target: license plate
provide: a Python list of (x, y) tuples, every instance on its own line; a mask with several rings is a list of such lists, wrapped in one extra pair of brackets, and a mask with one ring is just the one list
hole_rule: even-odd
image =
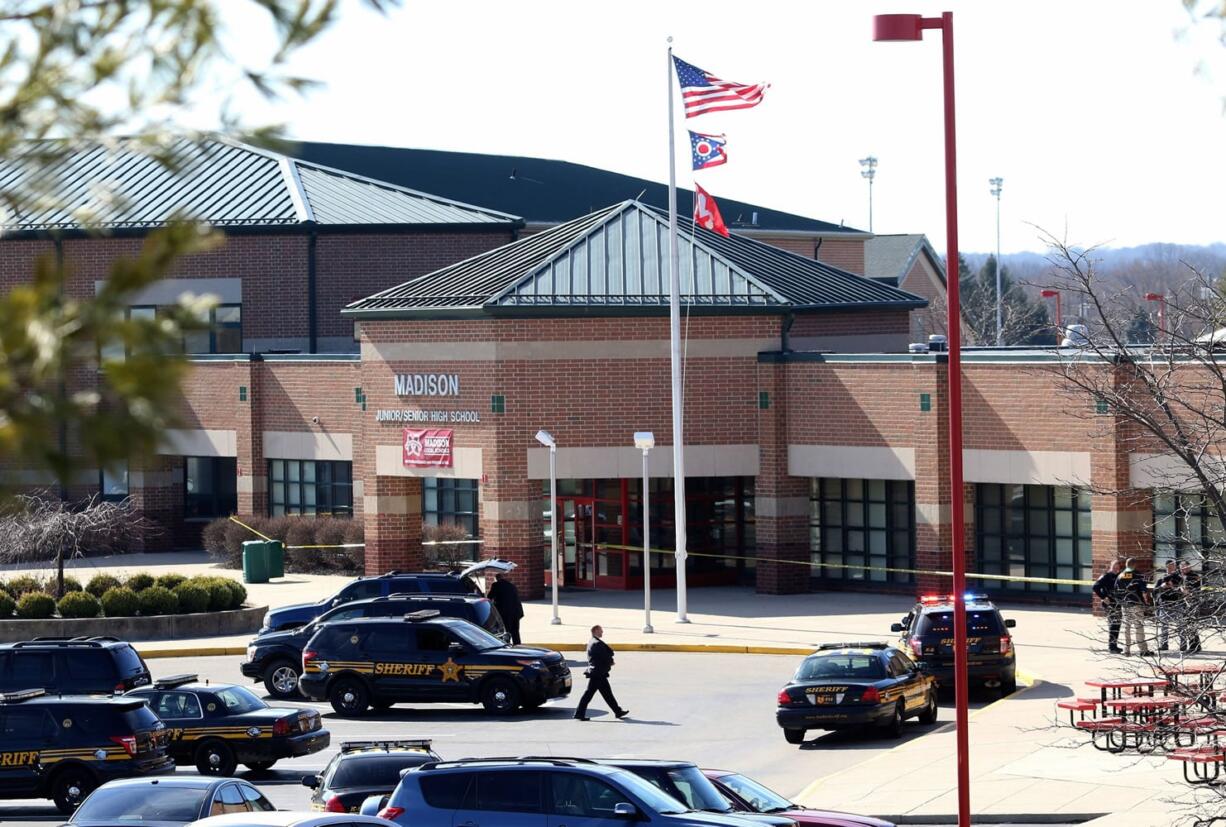
[(565, 680), (564, 684), (566, 688), (571, 688), (572, 684), (572, 678), (568, 676)]
[(840, 703), (843, 697), (842, 693), (838, 694), (814, 695), (807, 696), (814, 705), (836, 705)]

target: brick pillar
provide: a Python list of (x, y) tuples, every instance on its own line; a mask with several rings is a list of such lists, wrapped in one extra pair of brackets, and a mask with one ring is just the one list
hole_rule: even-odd
[[(935, 365), (916, 363), (915, 390), (917, 394), (914, 444), (915, 458), (916, 569), (949, 571), (952, 563), (951, 492), (949, 474), (949, 413), (946, 380), (948, 365), (945, 357), (937, 357), (941, 360)], [(949, 593), (951, 578), (919, 574), (916, 578), (916, 594)], [(973, 566), (973, 546), (968, 543), (966, 557)], [(926, 394), (928, 400), (926, 407), (923, 401)]]
[(267, 463), (263, 453), (263, 414), (262, 381), (266, 369), (263, 362), (249, 362), (236, 364), (236, 380), (226, 392), (231, 393), (235, 408), (237, 484), (237, 510), (239, 514), (264, 515), (268, 513)]
[(532, 432), (527, 426), (499, 420), (497, 424), (496, 446), (485, 451), (485, 479), (481, 487), (481, 509), (480, 532), (484, 542), (481, 551), (483, 557), (493, 556), (514, 561), (518, 567), (510, 576), (525, 600), (543, 597), (547, 554), (542, 523), (542, 485), (540, 479), (529, 479), (526, 459), (529, 446), (525, 440), (525, 434), (530, 441)]
[(756, 588), (759, 593), (788, 594), (807, 592), (814, 571), (809, 565), (811, 552), (809, 544), (809, 482), (807, 478), (790, 476), (788, 472), (788, 431), (787, 364), (760, 364), (758, 368), (758, 438), (760, 449), (760, 464), (755, 486), (755, 523), (757, 544)]
[(182, 525), (183, 497), (183, 461), (181, 457), (157, 455), (141, 461), (134, 460), (129, 469), (129, 494), (133, 508), (152, 524), (137, 540), (132, 550), (149, 552), (169, 550), (181, 545), (181, 539), (174, 531)]
[(424, 565), (424, 554), (422, 546), (421, 479), (412, 477), (380, 475), (366, 479), (364, 493), (365, 573), (369, 575), (384, 573), (391, 570), (414, 571), (421, 570)]

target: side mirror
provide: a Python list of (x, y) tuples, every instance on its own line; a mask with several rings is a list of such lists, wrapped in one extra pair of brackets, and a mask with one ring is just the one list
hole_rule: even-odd
[(320, 783), (320, 777), (317, 775), (304, 775), (301, 779), (302, 786), (312, 789), (317, 789)]
[(339, 605), (343, 602), (340, 597), (336, 597), (331, 601), (330, 606), (334, 608)]
[(930, 671), (929, 665), (923, 661), (918, 661), (914, 663), (914, 668), (917, 673), (924, 674)]
[(631, 820), (637, 820), (639, 815), (637, 808), (633, 804), (626, 802), (619, 802), (614, 805), (613, 814), (615, 818)]
[(891, 632), (900, 633), (904, 631), (903, 625), (899, 623), (893, 623), (890, 628)]
[(1006, 628), (1015, 628), (1017, 624), (1015, 619), (1006, 619), (1004, 622)]

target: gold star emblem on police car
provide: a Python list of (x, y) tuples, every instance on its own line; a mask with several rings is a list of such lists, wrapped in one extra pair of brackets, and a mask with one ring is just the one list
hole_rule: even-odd
[(453, 659), (449, 657), (447, 661), (438, 667), (442, 673), (442, 682), (453, 681), (458, 682), (463, 667), (455, 663)]

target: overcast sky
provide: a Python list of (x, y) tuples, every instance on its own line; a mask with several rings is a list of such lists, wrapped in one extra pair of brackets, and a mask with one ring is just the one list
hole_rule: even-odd
[[(335, 28), (297, 58), (293, 68), (326, 84), (304, 99), (270, 106), (242, 97), (237, 107), (249, 123), (282, 122), (293, 137), (309, 140), (430, 148), (563, 159), (658, 180), (667, 180), (665, 38), (672, 34), (678, 56), (727, 80), (771, 82), (765, 103), (754, 109), (676, 120), (680, 182), (690, 181), (685, 129), (727, 134), (730, 162), (696, 175), (717, 200), (721, 195), (867, 229), (867, 188), (857, 160), (871, 153), (880, 159), (874, 190), (874, 228), (877, 233), (922, 232), (944, 251), (940, 33), (928, 32), (923, 43), (872, 43), (870, 18), (877, 12), (955, 13), (961, 249), (987, 252), (995, 247), (995, 206), (987, 179), (1004, 177), (1001, 229), (1004, 252), (1043, 249), (1035, 225), (1079, 243), (1127, 246), (1157, 241), (1196, 244), (1226, 241), (1221, 194), (1226, 180), (1226, 54), (1215, 22), (1194, 25), (1179, 0), (1027, 0), (878, 3), (861, 1), (649, 2), (410, 0), (384, 17), (350, 0), (343, 0), (343, 15)], [(243, 12), (227, 19), (241, 41), (236, 53), (257, 42), (261, 26)]]

